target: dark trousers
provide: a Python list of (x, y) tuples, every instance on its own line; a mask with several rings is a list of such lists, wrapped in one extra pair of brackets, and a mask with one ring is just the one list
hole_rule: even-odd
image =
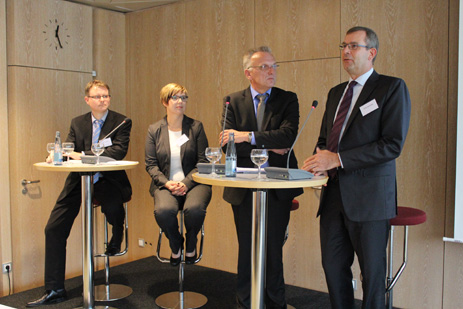
[[(265, 300), (266, 308), (286, 308), (285, 291), (285, 285), (283, 273), (282, 250), (284, 238), (290, 215), (291, 200), (285, 201), (278, 201), (274, 190), (269, 190), (267, 197), (268, 206), (267, 219), (267, 244), (266, 267), (265, 277), (266, 281), (265, 294)], [(252, 234), (252, 191), (248, 189), (246, 195), (241, 205), (232, 205), (239, 246), (238, 263), (237, 296), (238, 306), (241, 308), (250, 308), (251, 278), (251, 256)]]
[(180, 235), (177, 214), (179, 210), (184, 209), (184, 222), (186, 230), (186, 252), (192, 252), (196, 249), (197, 235), (201, 228), (205, 218), (206, 213), (206, 209), (211, 199), (212, 191), (210, 186), (199, 184), (188, 190), (185, 196), (175, 196), (166, 188), (157, 189), (154, 193), (154, 212), (155, 218), (159, 226), (164, 232), (169, 241), (172, 252), (177, 253), (182, 245), (184, 236)]
[[(81, 204), (81, 184), (79, 183), (74, 189), (67, 194), (61, 193), (51, 213), (47, 224), (45, 228), (45, 289), (49, 290), (64, 289), (66, 258), (66, 245), (73, 223), (79, 212)], [(109, 223), (115, 227), (122, 229), (125, 215), (121, 193), (103, 178), (101, 178), (94, 186), (93, 192), (94, 198), (100, 202), (102, 211), (106, 216)]]
[(358, 222), (350, 221), (344, 213), (338, 181), (329, 181), (325, 194), (325, 202), (320, 217), (320, 234), (322, 257), (322, 263), (325, 273), (332, 308), (354, 308), (354, 293), (352, 283), (353, 276), (351, 269), (354, 259), (354, 254), (357, 254), (362, 276), (363, 299), (362, 308), (385, 308), (386, 249), (389, 232), (389, 220)]

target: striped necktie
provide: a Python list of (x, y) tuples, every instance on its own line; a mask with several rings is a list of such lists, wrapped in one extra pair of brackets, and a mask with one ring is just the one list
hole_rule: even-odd
[[(93, 123), (93, 127), (92, 144), (98, 143), (99, 139), (99, 135), (100, 135), (103, 122), (102, 120), (94, 120)], [(102, 173), (98, 172), (94, 174), (93, 179), (93, 183), (95, 184), (99, 179)]]
[[(338, 149), (341, 131), (350, 107), (352, 101), (353, 93), (353, 89), (357, 82), (352, 80), (349, 85), (347, 90), (339, 106), (338, 112), (329, 136), (327, 146), (327, 150), (336, 153), (338, 152)], [(336, 168), (328, 171), (329, 177), (334, 177), (336, 174)]]
[(262, 131), (262, 124), (265, 111), (265, 101), (268, 96), (268, 94), (266, 93), (264, 94), (260, 94), (256, 95), (256, 98), (259, 99), (259, 103), (257, 108), (257, 112), (256, 116), (257, 120), (258, 131)]

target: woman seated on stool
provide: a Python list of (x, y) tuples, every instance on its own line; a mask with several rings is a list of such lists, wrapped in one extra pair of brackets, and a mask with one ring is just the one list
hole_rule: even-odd
[(187, 90), (179, 84), (171, 83), (162, 88), (160, 94), (160, 100), (166, 109), (166, 117), (149, 126), (145, 147), (145, 158), (146, 170), (152, 178), (150, 192), (154, 199), (154, 213), (156, 221), (169, 240), (172, 253), (170, 260), (170, 265), (177, 266), (181, 261), (181, 251), (184, 239), (180, 233), (177, 218), (178, 210), (183, 208), (186, 231), (185, 262), (192, 265), (197, 258), (196, 247), (197, 235), (201, 228), (205, 218), (206, 210), (211, 198), (211, 186), (200, 184), (193, 181), (192, 174), (197, 172), (197, 162), (208, 162), (205, 156), (205, 150), (208, 146), (208, 141), (202, 123), (186, 116), (185, 111), (188, 98)]

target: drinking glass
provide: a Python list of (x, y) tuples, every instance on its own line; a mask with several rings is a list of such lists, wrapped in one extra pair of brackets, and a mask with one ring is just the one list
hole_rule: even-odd
[(222, 153), (221, 148), (217, 147), (207, 147), (206, 150), (205, 154), (207, 158), (212, 164), (212, 170), (211, 175), (212, 177), (216, 177), (218, 176), (215, 172), (215, 162), (216, 162), (221, 159)]
[(254, 164), (258, 166), (258, 174), (257, 179), (260, 179), (264, 177), (261, 177), (261, 165), (262, 165), (267, 162), (268, 158), (268, 153), (266, 149), (253, 149), (251, 152), (251, 159)]
[(74, 147), (74, 143), (70, 142), (65, 142), (62, 144), (62, 148), (65, 156), (67, 156), (66, 164), (67, 163), (69, 163), (69, 159), (70, 155), (74, 150), (75, 146)]
[(47, 151), (52, 158), (53, 160), (53, 155), (52, 155), (54, 151), (55, 143), (47, 143)]
[(104, 151), (104, 147), (103, 143), (100, 142), (92, 144), (91, 149), (93, 153), (97, 156), (97, 163), (95, 164), (99, 165), (99, 157)]

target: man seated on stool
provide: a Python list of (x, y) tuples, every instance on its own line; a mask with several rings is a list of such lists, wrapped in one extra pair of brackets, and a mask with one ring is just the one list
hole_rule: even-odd
[[(107, 137), (106, 136), (125, 120), (125, 116), (108, 109), (110, 105), (110, 90), (108, 85), (101, 81), (95, 80), (88, 83), (85, 89), (85, 102), (90, 106), (91, 112), (72, 119), (69, 133), (65, 142), (75, 143), (75, 152), (71, 153), (70, 158), (78, 160), (84, 155), (94, 155), (91, 151), (91, 145), (104, 137), (105, 150), (102, 155), (121, 160), (126, 156), (128, 148), (132, 123), (130, 119)], [(45, 229), (46, 242), (45, 255), (45, 294), (39, 299), (28, 303), (26, 307), (33, 307), (61, 302), (66, 299), (66, 292), (64, 288), (66, 253), (66, 243), (74, 221), (79, 212), (81, 203), (81, 177), (79, 173), (72, 172), (68, 175), (63, 189), (51, 213)], [(112, 237), (105, 253), (109, 255), (113, 255), (120, 252), (121, 244), (123, 237), (123, 230), (125, 212), (122, 204), (130, 199), (132, 192), (131, 186), (125, 171), (113, 171), (94, 174), (93, 198), (101, 204), (101, 209), (112, 226)], [(46, 162), (51, 162), (53, 157), (49, 156)]]

